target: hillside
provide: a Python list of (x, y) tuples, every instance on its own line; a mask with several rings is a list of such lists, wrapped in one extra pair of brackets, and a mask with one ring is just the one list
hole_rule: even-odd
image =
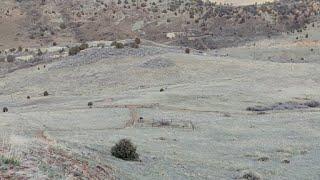
[[(199, 49), (213, 49), (217, 48), (235, 46), (260, 38), (264, 39), (282, 32), (288, 33), (303, 29), (305, 24), (311, 23), (318, 17), (320, 5), (318, 0), (295, 1), (291, 0), (284, 0), (255, 5), (236, 6), (198, 1), (180, 1), (176, 0), (166, 1), (149, 1), (125, 0), (111, 1), (107, 0), (91, 1), (83, 0), (69, 1), (15, 0), (4, 0), (0, 6), (0, 10), (3, 14), (0, 19), (0, 31), (3, 35), (0, 40), (2, 49), (7, 48), (15, 48), (19, 45), (25, 47), (44, 45), (50, 45), (54, 42), (60, 44), (100, 40), (113, 40), (139, 37), (145, 39), (172, 45), (187, 46)], [(238, 1), (233, 1), (236, 5)]]
[[(0, 46), (0, 179), (122, 179), (126, 180), (161, 179), (245, 179), (249, 180), (274, 179), (319, 179), (320, 97), (320, 20), (318, 16), (319, 1), (296, 1), (290, 0), (254, 5), (233, 6), (192, 2), (188, 7), (184, 1), (177, 11), (153, 12), (147, 10), (154, 3), (147, 1), (126, 2), (104, 1), (47, 1), (24, 0), (14, 1), (4, 0), (1, 5)], [(121, 159), (114, 154), (113, 147), (122, 139), (129, 139), (136, 149), (135, 159)], [(207, 30), (203, 31), (197, 25), (195, 19), (205, 22)], [(166, 2), (155, 2), (160, 11), (167, 9)], [(191, 19), (190, 14), (196, 6), (197, 11)], [(181, 12), (187, 7), (186, 11), (176, 16), (175, 12)]]

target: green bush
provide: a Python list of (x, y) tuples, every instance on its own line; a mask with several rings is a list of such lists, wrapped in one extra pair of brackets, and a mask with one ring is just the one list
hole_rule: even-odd
[(136, 44), (140, 44), (141, 43), (141, 39), (139, 38), (135, 38), (135, 42)]
[(118, 41), (115, 45), (116, 48), (119, 49), (124, 48), (124, 44), (119, 42)]
[(84, 43), (80, 45), (79, 48), (80, 50), (84, 50), (90, 47), (89, 46), (87, 43)]
[(139, 45), (136, 43), (131, 43), (130, 46), (132, 48), (139, 48)]
[(8, 108), (7, 107), (3, 107), (3, 112), (8, 112)]
[(139, 156), (136, 151), (136, 148), (129, 139), (121, 139), (116, 145), (111, 148), (111, 154), (116, 157), (121, 159), (131, 161), (138, 160), (139, 158)]
[(116, 46), (117, 42), (118, 41), (113, 41), (111, 44), (111, 46)]
[(18, 166), (20, 165), (20, 161), (12, 157), (8, 158), (9, 157), (0, 156), (0, 164), (2, 164), (2, 163), (7, 165), (11, 165)]
[(71, 47), (69, 50), (69, 55), (72, 56), (78, 54), (80, 51), (81, 50), (79, 46), (74, 46), (76, 47)]
[(105, 47), (105, 43), (100, 43), (96, 45), (98, 46), (96, 47), (104, 48)]
[(44, 91), (43, 95), (45, 96), (49, 96), (49, 95), (48, 91)]

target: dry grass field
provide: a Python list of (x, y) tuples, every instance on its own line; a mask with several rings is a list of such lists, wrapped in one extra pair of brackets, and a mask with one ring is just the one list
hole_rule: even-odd
[[(243, 38), (239, 45), (232, 41), (227, 47), (207, 50), (190, 48), (165, 42), (160, 39), (150, 40), (141, 38), (139, 44), (137, 39), (125, 38), (116, 42), (110, 41), (106, 38), (87, 40), (86, 44), (79, 41), (69, 29), (64, 30), (51, 36), (37, 37), (27, 41), (28, 36), (22, 35), (16, 40), (14, 35), (24, 30), (19, 24), (26, 22), (27, 14), (7, 16), (11, 21), (1, 20), (0, 31), (1, 54), (0, 61), (0, 179), (164, 179), (291, 179), (295, 180), (320, 178), (319, 154), (320, 148), (320, 70), (320, 25), (318, 19), (293, 32), (280, 32), (264, 37), (254, 34), (250, 40)], [(110, 149), (122, 138), (130, 139), (136, 147), (139, 158), (133, 162), (116, 158)], [(83, 37), (91, 31), (86, 23), (83, 31), (77, 31), (79, 37)], [(9, 8), (13, 1), (6, 1)], [(58, 43), (53, 45), (51, 40)]]

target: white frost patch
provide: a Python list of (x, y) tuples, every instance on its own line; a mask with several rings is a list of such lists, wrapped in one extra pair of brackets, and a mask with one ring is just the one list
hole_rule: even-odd
[(88, 44), (90, 48), (94, 47), (98, 47), (99, 44), (104, 44), (106, 46), (110, 46), (112, 42), (113, 41), (91, 41), (93, 42), (88, 42)]
[(16, 57), (16, 60), (20, 61), (24, 61), (27, 62), (33, 59), (35, 57), (32, 55), (28, 55), (24, 56)]
[(172, 39), (176, 37), (175, 33), (167, 33), (166, 36), (167, 38)]

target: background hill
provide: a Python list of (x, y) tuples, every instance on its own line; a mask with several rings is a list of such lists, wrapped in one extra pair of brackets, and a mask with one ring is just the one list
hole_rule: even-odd
[[(80, 42), (98, 40), (111, 40), (133, 38), (137, 37), (171, 45), (188, 46), (200, 49), (211, 49), (238, 45), (254, 39), (265, 38), (284, 32), (288, 33), (303, 29), (306, 23), (312, 22), (318, 17), (319, 9), (319, 1), (313, 0), (298, 1), (287, 0), (255, 5), (249, 5), (252, 1), (241, 1), (242, 3), (246, 2), (245, 6), (236, 7), (224, 4), (190, 0), (185, 1), (175, 0), (104, 0), (89, 1), (85, 0), (50, 1), (40, 0), (3, 0), (0, 6), (2, 14), (0, 18), (1, 48), (11, 48), (19, 46), (30, 46), (49, 45), (55, 42), (59, 44), (74, 42)], [(231, 1), (237, 5), (240, 1)]]

